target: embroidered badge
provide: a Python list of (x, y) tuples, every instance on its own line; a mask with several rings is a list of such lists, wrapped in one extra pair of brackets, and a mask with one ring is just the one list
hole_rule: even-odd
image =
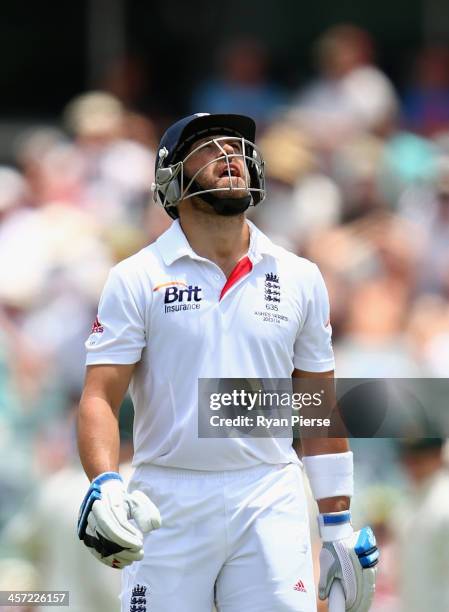
[(132, 593), (130, 605), (130, 612), (146, 612), (147, 608), (146, 603), (147, 603), (146, 596), (147, 587), (138, 584), (132, 589)]
[(268, 302), (280, 302), (280, 287), (279, 278), (277, 274), (271, 273), (266, 273), (265, 288), (265, 300)]

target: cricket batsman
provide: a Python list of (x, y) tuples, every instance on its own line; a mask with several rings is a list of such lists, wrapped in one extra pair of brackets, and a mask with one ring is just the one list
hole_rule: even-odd
[[(78, 537), (101, 562), (122, 570), (121, 612), (210, 612), (214, 603), (219, 612), (312, 612), (317, 610), (302, 467), (306, 472), (319, 507), (319, 528), (323, 543), (320, 558), (319, 598), (327, 599), (334, 582), (342, 587), (347, 612), (367, 612), (373, 596), (378, 552), (374, 535), (369, 527), (354, 531), (349, 506), (353, 490), (353, 456), (345, 438), (304, 439), (302, 462), (288, 438), (198, 438), (198, 379), (332, 377), (334, 368), (328, 297), (318, 266), (275, 245), (244, 217), (247, 209), (264, 201), (264, 162), (255, 143), (255, 122), (241, 115), (199, 113), (179, 120), (166, 131), (158, 148), (153, 195), (175, 222), (152, 244), (112, 268), (100, 301), (98, 315), (87, 343), (87, 373), (79, 411), (78, 436), (81, 461), (91, 483), (79, 512)], [(127, 491), (118, 472), (119, 440), (118, 411), (128, 387), (135, 407), (133, 476)]]

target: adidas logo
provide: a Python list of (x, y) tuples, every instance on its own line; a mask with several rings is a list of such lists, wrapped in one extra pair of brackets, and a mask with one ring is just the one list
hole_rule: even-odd
[(307, 592), (303, 582), (302, 580), (298, 580), (296, 584), (293, 586), (294, 590), (302, 592)]
[(104, 329), (103, 325), (100, 322), (98, 316), (95, 319), (94, 324), (93, 322), (91, 333), (103, 333)]

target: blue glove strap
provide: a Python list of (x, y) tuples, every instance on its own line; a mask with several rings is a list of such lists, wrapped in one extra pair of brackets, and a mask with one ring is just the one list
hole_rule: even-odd
[(83, 541), (86, 530), (88, 516), (93, 506), (94, 502), (101, 499), (101, 485), (105, 482), (113, 479), (122, 481), (121, 476), (115, 472), (105, 472), (96, 477), (92, 482), (84, 498), (80, 508), (78, 522), (78, 536)]
[(360, 563), (364, 569), (373, 567), (378, 563), (379, 557), (379, 552), (377, 548), (370, 554), (367, 554), (363, 556), (360, 556), (359, 559)]
[(322, 525), (338, 525), (351, 522), (351, 515), (350, 511), (342, 511), (344, 512), (326, 513), (319, 514), (322, 518)]
[(370, 527), (365, 527), (361, 530), (354, 549), (359, 559), (360, 563), (363, 568), (367, 568), (375, 566), (379, 559), (379, 553), (377, 546), (375, 535)]
[(321, 513), (318, 517), (318, 525), (321, 538), (325, 541), (332, 541), (346, 538), (352, 536), (353, 530), (351, 523), (351, 514), (349, 510), (330, 513)]

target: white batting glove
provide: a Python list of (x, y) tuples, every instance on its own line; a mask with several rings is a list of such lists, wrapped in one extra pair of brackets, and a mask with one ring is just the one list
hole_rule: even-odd
[(324, 600), (328, 598), (334, 580), (339, 579), (344, 592), (346, 612), (368, 612), (374, 596), (376, 576), (379, 555), (374, 534), (370, 527), (365, 527), (359, 531), (354, 531), (350, 523), (351, 515), (349, 511), (319, 514), (318, 520), (320, 532), (323, 542), (323, 546), (320, 555), (319, 599)]
[[(115, 472), (105, 472), (93, 480), (80, 508), (78, 523), (78, 535), (94, 556), (108, 566), (120, 569), (143, 558), (143, 535), (161, 526), (161, 518), (158, 509), (148, 497), (139, 490), (129, 494), (126, 490), (120, 475)], [(136, 526), (129, 521), (135, 521)]]

